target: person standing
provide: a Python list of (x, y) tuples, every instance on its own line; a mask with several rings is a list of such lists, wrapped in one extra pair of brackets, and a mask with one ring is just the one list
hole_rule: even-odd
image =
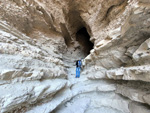
[(77, 60), (76, 63), (76, 78), (79, 78), (80, 77), (80, 73), (82, 64), (81, 60)]

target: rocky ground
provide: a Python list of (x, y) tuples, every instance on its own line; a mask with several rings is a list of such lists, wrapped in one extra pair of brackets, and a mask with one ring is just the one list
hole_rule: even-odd
[[(150, 113), (150, 59), (150, 1), (148, 0), (90, 0), (35, 0), (0, 0), (0, 112), (3, 113)], [(76, 72), (75, 62), (79, 59), (85, 59), (85, 65), (82, 69), (81, 76), (80, 78), (75, 78), (75, 70)]]

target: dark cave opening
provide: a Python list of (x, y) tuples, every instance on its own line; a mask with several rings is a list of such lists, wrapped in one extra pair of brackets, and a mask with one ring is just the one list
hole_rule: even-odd
[(80, 46), (84, 53), (86, 55), (90, 54), (90, 50), (93, 49), (94, 45), (90, 40), (90, 35), (88, 33), (86, 28), (84, 27), (83, 27), (77, 31), (76, 36), (76, 40), (79, 42)]

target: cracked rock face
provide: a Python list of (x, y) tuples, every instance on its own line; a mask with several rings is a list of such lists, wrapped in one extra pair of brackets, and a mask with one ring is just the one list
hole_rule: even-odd
[[(0, 113), (150, 113), (150, 59), (150, 0), (64, 0), (0, 0), (0, 82)], [(82, 68), (80, 78), (75, 78), (76, 71), (75, 62), (80, 59), (84, 59), (85, 64)]]

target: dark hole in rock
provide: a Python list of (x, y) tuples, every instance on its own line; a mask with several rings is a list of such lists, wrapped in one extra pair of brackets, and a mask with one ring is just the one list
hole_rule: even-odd
[(86, 55), (90, 54), (90, 50), (93, 49), (94, 45), (90, 40), (90, 35), (88, 33), (86, 28), (84, 27), (83, 27), (77, 31), (76, 36), (76, 40), (79, 42), (80, 46), (82, 49), (85, 55)]

